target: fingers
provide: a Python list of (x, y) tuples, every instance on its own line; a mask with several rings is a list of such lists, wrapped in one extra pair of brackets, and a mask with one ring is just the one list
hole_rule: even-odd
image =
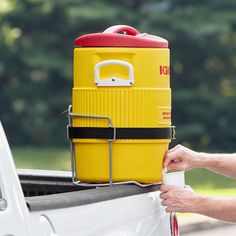
[(170, 189), (170, 185), (161, 185), (160, 190), (162, 192), (168, 192)]
[(164, 206), (169, 206), (170, 205), (170, 201), (166, 200), (162, 200), (164, 201), (161, 201), (161, 205)]
[(181, 148), (182, 146), (183, 148), (183, 146), (179, 144), (174, 147), (168, 150), (168, 152), (172, 152), (177, 150)]
[(196, 202), (200, 199), (199, 195), (195, 193), (193, 189), (189, 186), (181, 187), (182, 186), (166, 185), (161, 185), (160, 192), (161, 190), (160, 197), (161, 201), (161, 205), (165, 207), (166, 212), (173, 212), (171, 211), (180, 212), (193, 212), (197, 210), (194, 210), (196, 206)]
[(167, 200), (163, 200), (161, 203), (162, 206), (166, 207), (165, 210), (168, 214), (169, 213), (177, 210), (176, 209), (174, 206), (172, 206), (171, 202)]
[(164, 168), (168, 167), (168, 165), (172, 162), (178, 163), (178, 162), (182, 161), (182, 157), (180, 152), (177, 150), (173, 151), (170, 152), (168, 150), (165, 154), (165, 158), (163, 166), (164, 166)]
[(171, 190), (175, 190), (182, 189), (184, 188), (182, 186), (170, 185), (162, 184), (160, 188), (160, 191), (163, 192), (167, 192)]
[(163, 200), (168, 198), (168, 194), (164, 192), (160, 194), (160, 199), (164, 199)]
[[(170, 170), (170, 165), (173, 163), (181, 163), (183, 160), (183, 147), (182, 145), (178, 145), (173, 148), (169, 150), (165, 153), (165, 156), (163, 166), (165, 168), (169, 167)], [(172, 165), (172, 169), (174, 166), (177, 170), (179, 166), (178, 164), (176, 165)]]
[(189, 169), (189, 163), (185, 162), (187, 161), (183, 161), (178, 163), (173, 163), (171, 162), (168, 166), (167, 170), (173, 170), (178, 171), (176, 170), (184, 171)]
[(168, 193), (161, 193), (160, 196), (161, 199), (164, 199), (161, 201), (161, 205), (165, 207), (166, 207), (166, 212), (170, 212), (174, 210), (172, 209), (174, 205), (173, 204), (173, 199), (169, 198), (171, 199), (169, 199)]
[(160, 190), (162, 193), (164, 189), (164, 191), (175, 190), (179, 190), (184, 188), (184, 187), (176, 185), (171, 185), (163, 184), (160, 186)]
[(170, 213), (175, 211), (170, 208), (172, 207), (168, 207), (165, 209), (167, 213)]

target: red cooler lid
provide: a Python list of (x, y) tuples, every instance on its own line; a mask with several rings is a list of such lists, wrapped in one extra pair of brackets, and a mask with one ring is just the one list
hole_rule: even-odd
[(76, 46), (85, 47), (127, 47), (160, 48), (167, 48), (168, 46), (168, 41), (165, 39), (157, 36), (146, 34), (148, 33), (140, 33), (139, 31), (132, 27), (124, 25), (117, 25), (110, 27), (107, 29), (102, 33), (97, 33), (89, 34), (79, 37), (75, 40), (75, 44)]

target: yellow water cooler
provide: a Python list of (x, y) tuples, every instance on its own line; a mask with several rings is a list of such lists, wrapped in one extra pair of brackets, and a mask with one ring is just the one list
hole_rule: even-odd
[(169, 56), (168, 41), (163, 38), (143, 33), (129, 26), (120, 25), (110, 27), (102, 33), (88, 34), (75, 39), (74, 60), (74, 80), (72, 98), (72, 105), (69, 109), (69, 119), (68, 134), (72, 145), (74, 174), (77, 181), (88, 183), (114, 183), (128, 181), (135, 181), (142, 184), (160, 182), (162, 178), (162, 166), (164, 155), (174, 134), (174, 129), (171, 125), (171, 98)]

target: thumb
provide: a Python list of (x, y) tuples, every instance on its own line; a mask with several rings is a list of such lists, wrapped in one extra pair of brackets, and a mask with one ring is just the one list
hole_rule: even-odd
[(185, 170), (185, 167), (183, 163), (175, 163), (171, 162), (168, 166), (168, 168), (167, 166), (168, 170)]

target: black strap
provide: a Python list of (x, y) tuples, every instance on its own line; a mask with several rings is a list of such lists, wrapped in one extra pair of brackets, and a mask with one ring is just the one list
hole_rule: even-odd
[(70, 127), (69, 125), (68, 130), (68, 137), (71, 139), (78, 138), (83, 139), (87, 138), (106, 139), (173, 139), (174, 137), (175, 131), (175, 127), (174, 126), (166, 128), (128, 128), (96, 127)]

